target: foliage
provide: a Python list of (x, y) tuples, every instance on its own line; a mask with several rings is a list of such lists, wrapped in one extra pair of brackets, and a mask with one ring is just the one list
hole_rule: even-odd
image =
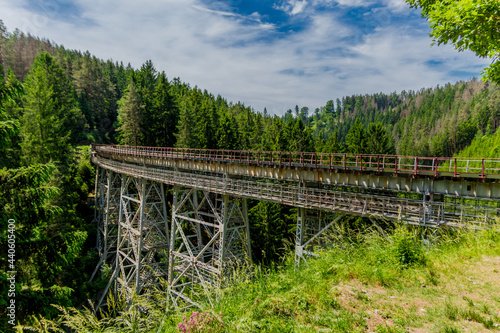
[[(104, 281), (87, 282), (97, 262), (95, 247), (96, 233), (91, 205), (95, 174), (89, 159), (89, 149), (80, 145), (97, 142), (197, 148), (308, 151), (339, 153), (391, 154), (451, 156), (466, 148), (462, 154), (498, 156), (498, 128), (500, 124), (500, 86), (475, 80), (415, 91), (346, 96), (313, 111), (297, 105), (282, 116), (259, 112), (241, 103), (233, 103), (158, 71), (149, 59), (138, 70), (110, 60), (104, 61), (86, 52), (73, 51), (19, 31), (10, 32), (0, 23), (1, 63), (6, 65), (0, 83), (0, 169), (0, 215), (3, 231), (9, 218), (16, 218), (20, 252), (18, 288), (22, 298), (18, 312), (23, 321), (33, 313), (47, 318), (36, 317), (39, 324), (55, 330), (58, 324), (75, 331), (84, 326), (93, 331), (150, 330), (166, 324), (173, 331), (182, 318), (165, 310), (166, 303), (159, 299), (154, 306), (139, 297), (137, 307), (119, 308), (100, 322), (90, 309), (80, 311), (71, 308), (98, 294)], [(413, 234), (395, 233), (389, 242), (382, 236), (365, 236), (364, 231), (373, 229), (368, 218), (346, 218), (345, 234), (336, 237), (338, 248), (326, 254), (327, 261), (319, 261), (297, 273), (291, 265), (279, 269), (289, 259), (287, 255), (295, 234), (296, 214), (294, 209), (273, 203), (249, 201), (249, 206), (253, 259), (278, 271), (256, 270), (257, 282), (245, 280), (244, 284), (228, 291), (234, 293), (217, 305), (224, 313), (225, 323), (223, 330), (241, 330), (296, 331), (308, 327), (331, 327), (338, 331), (349, 331), (365, 327), (363, 316), (350, 312), (328, 288), (317, 283), (318, 276), (328, 279), (329, 285), (353, 278), (387, 287), (402, 285), (401, 276), (427, 269), (425, 278), (432, 283), (439, 282), (426, 258), (430, 257)], [(50, 320), (58, 312), (64, 316), (54, 325)], [(248, 315), (237, 311), (242, 306), (249, 311)], [(392, 230), (379, 221), (385, 231)], [(2, 272), (0, 282), (7, 278)]]
[[(465, 327), (468, 331), (481, 332), (495, 327), (500, 321), (500, 317), (496, 314), (498, 307), (498, 298), (495, 293), (498, 283), (489, 280), (496, 272), (476, 270), (484, 263), (483, 259), (494, 260), (500, 253), (498, 230), (473, 232), (457, 231), (443, 232), (433, 247), (421, 249), (429, 259), (425, 264), (408, 266), (403, 270), (395, 263), (393, 240), (368, 229), (358, 241), (343, 237), (350, 232), (348, 226), (341, 226), (335, 236), (336, 242), (333, 247), (321, 253), (321, 257), (297, 268), (292, 257), (288, 257), (284, 265), (271, 270), (256, 267), (250, 275), (247, 271), (234, 273), (235, 284), (219, 292), (219, 297), (212, 306), (203, 302), (200, 310), (165, 311), (166, 297), (159, 294), (149, 298), (135, 296), (134, 302), (135, 306), (115, 312), (117, 317), (104, 312), (100, 320), (88, 309), (81, 310), (60, 308), (60, 317), (51, 321), (44, 320), (34, 326), (39, 332), (44, 325), (53, 329), (73, 328), (81, 331), (104, 332), (116, 332), (122, 330), (169, 332), (251, 332), (255, 331), (272, 332), (316, 332), (320, 330), (339, 332), (401, 332), (424, 327), (430, 331), (442, 331), (442, 327)], [(397, 227), (395, 234), (390, 234), (391, 238), (405, 238), (418, 233), (418, 229), (406, 230)], [(482, 298), (475, 297), (474, 301), (462, 297), (463, 294), (477, 295), (478, 288), (485, 289)], [(470, 282), (480, 280), (485, 286), (477, 286)], [(436, 284), (432, 284), (432, 276), (438, 276)], [(459, 296), (457, 290), (460, 283), (467, 284), (461, 287)]]
[(401, 228), (396, 230), (396, 231), (392, 237), (393, 244), (392, 245), (393, 254), (395, 257), (396, 261), (401, 267), (406, 268), (414, 265), (425, 264), (426, 260), (423, 248), (419, 241), (417, 239), (418, 235), (410, 233), (408, 230)]
[(64, 164), (68, 163), (67, 159), (72, 144), (76, 144), (81, 128), (82, 115), (76, 104), (70, 82), (57, 62), (47, 53), (43, 53), (37, 56), (26, 79), (25, 86), (26, 93), (23, 100), (24, 108), (24, 114), (21, 121), (21, 129), (23, 157), (26, 164), (35, 163), (42, 163), (52, 160)]
[(432, 32), (430, 34), (438, 45), (450, 43), (454, 45), (456, 49), (460, 51), (469, 50), (475, 52), (478, 56), (492, 59), (492, 63), (483, 72), (485, 80), (490, 80), (497, 83), (500, 83), (500, 6), (498, 1), (486, 0), (406, 0), (412, 7), (421, 8), (422, 12), (422, 16), (428, 19)]
[(357, 119), (354, 125), (349, 132), (346, 137), (346, 148), (349, 153), (356, 154), (362, 154), (367, 153), (366, 135), (364, 127), (361, 121)]
[(296, 222), (295, 216), (291, 214), (290, 208), (274, 203), (259, 201), (250, 208), (249, 213), (249, 220), (252, 245), (253, 258), (258, 262), (264, 262), (271, 264), (284, 256), (287, 252), (287, 244), (290, 244), (293, 240)]
[(122, 144), (138, 146), (143, 145), (144, 138), (142, 128), (144, 122), (142, 119), (142, 111), (144, 107), (140, 102), (135, 83), (131, 80), (125, 93), (118, 103), (119, 107), (118, 112), (118, 126), (117, 130), (119, 133), (119, 140)]
[(367, 152), (371, 154), (389, 154), (394, 153), (394, 148), (391, 144), (391, 139), (385, 128), (381, 122), (375, 123), (369, 123), (366, 133), (366, 142)]

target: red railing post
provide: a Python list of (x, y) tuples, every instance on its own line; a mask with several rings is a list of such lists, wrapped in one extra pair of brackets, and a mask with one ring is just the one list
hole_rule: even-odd
[(482, 167), (481, 178), (484, 178), (485, 174), (485, 162), (483, 157), (482, 162)]
[(457, 177), (457, 158), (454, 159), (455, 163), (454, 172), (454, 177)]
[(437, 177), (438, 173), (438, 166), (437, 157), (435, 157), (434, 160), (434, 165), (435, 177)]
[(415, 157), (415, 160), (414, 173), (416, 176), (418, 173), (418, 157)]

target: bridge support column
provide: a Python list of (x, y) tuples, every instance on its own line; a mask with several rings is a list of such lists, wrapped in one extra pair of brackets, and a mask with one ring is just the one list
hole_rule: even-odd
[(295, 252), (295, 259), (296, 265), (299, 265), (302, 261), (307, 262), (307, 257), (319, 255), (313, 252), (315, 247), (324, 247), (326, 244), (319, 238), (323, 233), (334, 225), (343, 216), (339, 214), (331, 214), (316, 210), (310, 210), (300, 207), (297, 214), (297, 220)]
[(143, 179), (124, 176), (122, 177), (120, 201), (120, 212), (117, 255), (116, 260), (115, 282), (116, 290), (121, 293), (128, 302), (134, 293), (138, 294), (145, 288), (153, 288), (161, 283), (161, 279), (166, 280), (168, 271), (168, 226), (166, 206), (163, 184), (148, 181)]
[(104, 264), (114, 268), (116, 255), (120, 199), (121, 175), (105, 169), (97, 168), (96, 175), (96, 191), (95, 206), (96, 212), (95, 217), (97, 224), (97, 249), (100, 256), (100, 260), (90, 279), (91, 282), (98, 271)]
[(174, 191), (170, 245), (169, 286), (169, 295), (173, 306), (177, 307), (182, 305), (191, 306), (198, 306), (196, 299), (198, 295), (205, 295), (210, 301), (214, 293), (214, 288), (220, 287), (224, 277), (228, 276), (234, 266), (249, 260), (251, 256), (250, 239), (246, 199), (212, 193), (205, 190), (175, 186)]

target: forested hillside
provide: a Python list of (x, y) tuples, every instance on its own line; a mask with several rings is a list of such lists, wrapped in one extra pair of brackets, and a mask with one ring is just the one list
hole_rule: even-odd
[[(5, 249), (7, 220), (16, 219), (17, 247), (16, 258), (18, 274), (17, 284), (19, 321), (29, 314), (53, 315), (56, 310), (49, 305), (77, 306), (96, 295), (104, 281), (87, 282), (97, 262), (91, 197), (94, 186), (94, 171), (89, 161), (88, 144), (92, 142), (153, 146), (169, 146), (202, 148), (304, 151), (449, 156), (458, 153), (473, 142), (476, 147), (498, 139), (496, 133), (500, 120), (500, 87), (475, 80), (408, 92), (345, 97), (327, 102), (323, 107), (311, 111), (306, 105), (289, 110), (283, 116), (271, 115), (265, 110), (256, 110), (239, 102), (235, 103), (173, 78), (155, 68), (151, 61), (146, 61), (138, 70), (117, 61), (98, 59), (88, 52), (68, 50), (52, 42), (16, 31), (10, 34), (0, 20), (0, 205), (1, 246)], [(250, 202), (252, 244), (256, 261), (270, 263), (285, 253), (286, 242), (293, 239), (295, 223), (294, 209), (276, 204), (261, 202)], [(2, 251), (1, 288), (6, 288), (6, 258)], [(2, 289), (0, 299), (2, 310), (7, 300), (6, 291)], [(478, 148), (473, 148), (474, 154), (483, 154)]]

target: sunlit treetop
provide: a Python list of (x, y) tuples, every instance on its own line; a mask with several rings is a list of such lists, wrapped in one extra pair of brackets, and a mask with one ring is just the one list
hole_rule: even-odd
[(492, 61), (490, 65), (483, 70), (483, 80), (489, 80), (500, 84), (500, 0), (405, 0), (412, 8), (421, 8), (422, 16), (428, 19), (430, 27), (432, 30), (431, 35), (437, 45), (451, 43), (458, 51), (470, 50), (476, 53), (479, 57), (488, 58)]

